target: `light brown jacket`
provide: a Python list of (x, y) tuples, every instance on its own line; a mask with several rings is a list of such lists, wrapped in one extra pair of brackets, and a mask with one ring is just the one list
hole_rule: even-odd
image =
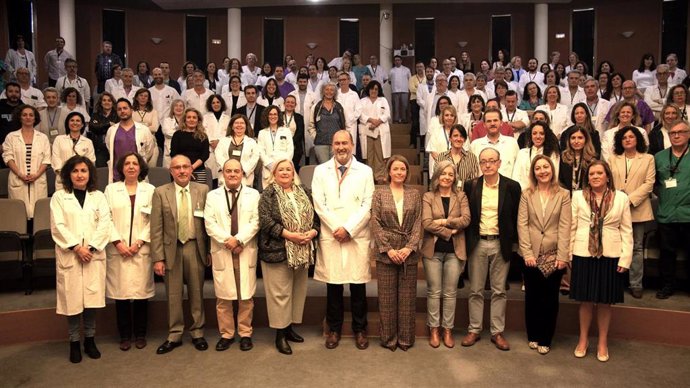
[(536, 259), (540, 254), (557, 248), (557, 260), (569, 262), (571, 258), (569, 254), (572, 212), (570, 194), (568, 190), (559, 187), (557, 192), (549, 198), (544, 212), (538, 191), (528, 189), (522, 192), (518, 214), (518, 221), (519, 253), (525, 259)]
[[(442, 238), (447, 241), (452, 237), (456, 256), (461, 260), (467, 260), (465, 236), (465, 228), (469, 225), (471, 218), (468, 200), (464, 192), (460, 190), (455, 194), (451, 194), (450, 199), (449, 212), (446, 227), (432, 221), (446, 218), (440, 193), (438, 191), (425, 193), (422, 202), (422, 225), (424, 229), (424, 237), (421, 251), (424, 258), (429, 258), (433, 257), (435, 245), (438, 238)], [(460, 230), (455, 235), (451, 234), (454, 229)]]
[(403, 219), (399, 221), (393, 195), (389, 186), (383, 186), (375, 190), (372, 200), (371, 215), (371, 229), (375, 243), (377, 254), (376, 260), (389, 264), (393, 264), (386, 253), (391, 249), (409, 248), (412, 252), (406, 260), (405, 265), (417, 264), (421, 235), (421, 225), (420, 220), (421, 214), (419, 192), (413, 188), (405, 185), (403, 199)]
[(640, 222), (649, 221), (654, 219), (650, 196), (652, 192), (655, 181), (656, 170), (654, 157), (649, 154), (638, 153), (635, 158), (631, 161), (631, 165), (626, 177), (626, 160), (625, 155), (613, 155), (609, 160), (610, 167), (612, 172), (615, 188), (622, 191), (627, 194), (631, 205), (631, 214), (632, 222)]

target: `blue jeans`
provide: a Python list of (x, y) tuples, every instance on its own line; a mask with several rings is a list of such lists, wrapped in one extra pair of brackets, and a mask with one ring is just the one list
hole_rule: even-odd
[[(458, 280), (465, 266), (465, 261), (459, 260), (454, 253), (449, 253), (435, 252), (432, 258), (424, 258), (423, 262), (424, 266), (427, 283), (427, 325), (430, 327), (437, 327), (442, 326), (448, 329), (453, 329), (454, 323)], [(443, 299), (443, 303), (442, 324), (440, 321), (440, 316), (441, 294)]]

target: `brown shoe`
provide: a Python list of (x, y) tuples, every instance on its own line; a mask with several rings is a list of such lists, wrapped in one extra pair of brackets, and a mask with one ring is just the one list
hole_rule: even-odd
[(434, 348), (438, 348), (440, 345), (440, 331), (439, 327), (430, 327), (430, 332), (429, 345)]
[(495, 344), (496, 348), (503, 351), (507, 351), (510, 350), (510, 346), (508, 342), (504, 337), (502, 333), (497, 333), (491, 337), (491, 342)]
[(481, 338), (479, 333), (475, 333), (469, 332), (463, 339), (460, 344), (465, 347), (473, 346), (476, 342), (480, 340)]
[(135, 347), (138, 349), (143, 349), (145, 346), (146, 348), (147, 343), (146, 339), (143, 337), (137, 337), (135, 341)]
[(363, 331), (355, 333), (355, 339), (356, 347), (361, 350), (367, 349), (369, 345), (366, 332)]
[(330, 331), (328, 335), (326, 340), (325, 345), (327, 349), (334, 349), (338, 346), (340, 339), (340, 334), (334, 331)]
[(119, 347), (121, 351), (128, 351), (131, 347), (131, 340), (129, 339), (121, 339)]
[(455, 345), (455, 341), (453, 337), (452, 330), (452, 329), (443, 328), (443, 342), (445, 346), (449, 348), (453, 348)]

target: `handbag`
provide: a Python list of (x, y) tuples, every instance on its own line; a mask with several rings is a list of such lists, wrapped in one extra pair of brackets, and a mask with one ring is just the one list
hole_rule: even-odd
[(548, 278), (557, 268), (557, 249), (553, 249), (546, 252), (540, 253), (536, 259), (537, 268), (541, 271), (545, 278)]

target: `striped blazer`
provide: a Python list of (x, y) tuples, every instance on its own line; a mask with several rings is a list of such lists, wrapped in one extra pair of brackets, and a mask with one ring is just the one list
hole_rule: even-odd
[(373, 196), (371, 210), (371, 230), (374, 238), (377, 255), (376, 260), (388, 264), (393, 264), (386, 253), (391, 249), (401, 249), (406, 247), (412, 251), (405, 262), (409, 265), (417, 264), (422, 236), (421, 218), (422, 212), (421, 199), (419, 193), (416, 189), (406, 186), (404, 188), (402, 222), (399, 222), (393, 195), (389, 186), (384, 186), (376, 189)]

